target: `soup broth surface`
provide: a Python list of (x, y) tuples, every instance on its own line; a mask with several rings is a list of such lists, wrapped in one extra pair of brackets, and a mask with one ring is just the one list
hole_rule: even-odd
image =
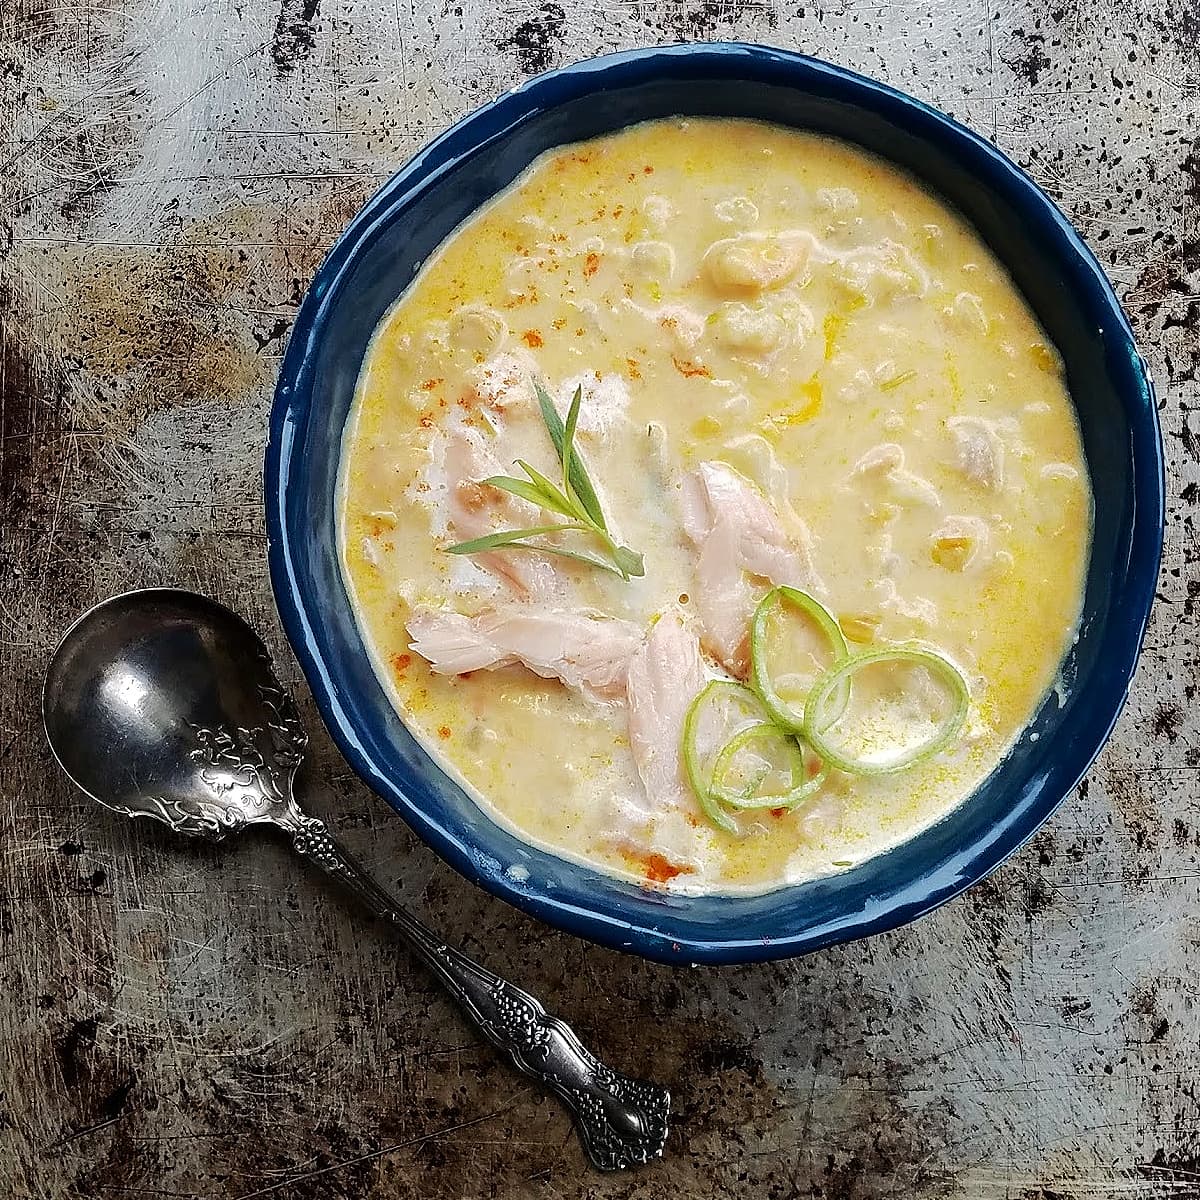
[[(1089, 546), (1092, 499), (1076, 419), (1058, 355), (1003, 269), (964, 220), (902, 172), (846, 143), (750, 121), (688, 118), (654, 122), (548, 153), (446, 240), (376, 330), (344, 437), (339, 503), (340, 562), (360, 627), (391, 701), (426, 749), (485, 809), (528, 841), (651, 886), (684, 892), (762, 891), (843, 869), (911, 837), (958, 805), (998, 763), (1053, 685), (1077, 627)], [(705, 679), (745, 676), (749, 612), (772, 583), (797, 585), (837, 617), (852, 652), (916, 643), (942, 654), (961, 670), (971, 696), (964, 729), (944, 750), (902, 771), (875, 776), (833, 770), (813, 796), (794, 808), (737, 813), (733, 833), (707, 820), (678, 765), (680, 709)], [(628, 580), (570, 559), (517, 549), (451, 555), (446, 548), (489, 532), (562, 521), (479, 481), (497, 473), (523, 478), (517, 458), (561, 483), (561, 471), (534, 392), (538, 381), (562, 415), (582, 388), (576, 443), (616, 541), (643, 555), (645, 574)], [(918, 737), (945, 700), (915, 668), (903, 677), (860, 675), (854, 703), (871, 707), (883, 740)], [(450, 613), (466, 637), (502, 641), (501, 664), (443, 674), (421, 655), (423, 620), (444, 642)], [(587, 534), (543, 534), (549, 543), (603, 559), (604, 545)], [(560, 653), (565, 666), (524, 665)]]

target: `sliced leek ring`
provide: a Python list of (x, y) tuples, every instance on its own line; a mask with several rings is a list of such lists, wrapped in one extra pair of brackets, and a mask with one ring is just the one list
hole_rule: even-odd
[[(804, 747), (797, 739), (774, 723), (765, 722), (746, 727), (734, 735), (721, 750), (714, 762), (711, 775), (710, 794), (713, 800), (739, 810), (792, 809), (813, 795), (825, 781), (827, 770), (822, 764), (819, 771), (810, 775)], [(752, 743), (769, 739), (776, 740), (790, 760), (792, 786), (785, 792), (755, 794), (763, 777), (751, 781), (750, 785), (739, 789), (727, 786), (725, 782), (736, 757)]]
[[(808, 711), (811, 706), (811, 692), (801, 708), (797, 708), (780, 697), (773, 681), (767, 642), (767, 621), (776, 608), (790, 603), (813, 622), (828, 642), (832, 657), (832, 666), (837, 666), (850, 655), (845, 637), (836, 619), (821, 603), (808, 593), (794, 587), (778, 586), (769, 591), (758, 604), (751, 623), (751, 681), (755, 691), (775, 722), (792, 733), (804, 733), (808, 723)], [(848, 676), (840, 686), (838, 698), (824, 715), (828, 726), (841, 716), (849, 702), (850, 684)]]
[[(898, 646), (863, 652), (849, 657), (827, 671), (816, 683), (806, 699), (804, 736), (814, 751), (827, 765), (848, 773), (860, 775), (878, 775), (896, 772), (926, 760), (944, 748), (963, 729), (970, 704), (968, 684), (960, 670), (945, 657), (923, 647)], [(857, 674), (866, 667), (891, 662), (922, 666), (947, 687), (951, 702), (946, 715), (926, 740), (883, 762), (847, 754), (825, 735), (846, 708), (841, 696)], [(830, 719), (826, 705), (838, 713)]]

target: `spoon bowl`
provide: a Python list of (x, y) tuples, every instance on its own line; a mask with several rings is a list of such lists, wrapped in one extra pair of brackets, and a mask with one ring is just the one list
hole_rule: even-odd
[(274, 678), (267, 649), (252, 629), (236, 614), (203, 596), (175, 589), (151, 589), (118, 596), (85, 613), (66, 633), (48, 668), (42, 702), (47, 736), (56, 758), (75, 785), (98, 802), (125, 815), (157, 817), (183, 832), (217, 840), (245, 824), (279, 820), (289, 808), (291, 782), (308, 740), (289, 698)]

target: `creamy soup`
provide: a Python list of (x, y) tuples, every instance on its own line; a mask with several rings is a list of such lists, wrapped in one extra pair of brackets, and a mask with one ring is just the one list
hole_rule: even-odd
[[(844, 869), (910, 837), (961, 803), (1001, 759), (1053, 686), (1077, 625), (1089, 545), (1092, 498), (1060, 358), (1008, 277), (971, 228), (907, 175), (847, 144), (762, 123), (674, 118), (550, 152), (448, 238), (380, 324), (365, 361), (344, 439), (339, 499), (340, 561), (361, 630), (391, 701), (434, 759), (492, 815), (527, 841), (654, 887), (680, 892), (760, 891)], [(574, 444), (585, 471), (566, 482), (554, 441), (578, 395)]]

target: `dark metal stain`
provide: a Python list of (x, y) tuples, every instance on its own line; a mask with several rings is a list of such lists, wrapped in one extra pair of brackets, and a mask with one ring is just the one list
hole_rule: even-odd
[(1037, 86), (1043, 71), (1052, 65), (1052, 61), (1045, 51), (1044, 46), (1046, 39), (1041, 33), (1027, 33), (1022, 29), (1015, 29), (1012, 36), (1020, 43), (1022, 49), (1007, 54), (1002, 52), (999, 56), (1002, 62), (1016, 75), (1031, 87)]
[[(30, 502), (31, 466), (35, 432), (35, 413), (45, 390), (44, 375), (23, 343), (19, 343), (10, 321), (0, 321), (0, 525), (6, 529), (27, 516)], [(0, 275), (0, 312), (11, 313), (15, 310), (14, 298), (5, 278)], [(0, 567), (8, 556), (0, 549)]]
[(98, 1016), (91, 1016), (74, 1022), (56, 1047), (56, 1051), (63, 1080), (69, 1086), (74, 1086), (81, 1077), (81, 1055), (94, 1046), (99, 1022)]
[(283, 318), (277, 318), (269, 328), (262, 330), (256, 329), (252, 331), (252, 335), (260, 351), (264, 350), (273, 343), (280, 342), (285, 338), (291, 327), (291, 322)]
[(1160, 983), (1156, 980), (1138, 988), (1133, 994), (1129, 1012), (1137, 1019), (1138, 1030), (1136, 1034), (1127, 1035), (1126, 1042), (1135, 1043), (1156, 1044), (1165, 1040), (1170, 1028), (1170, 1023), (1160, 1009)]
[[(1124, 819), (1128, 835), (1138, 851), (1153, 850), (1157, 843), (1157, 833), (1162, 825), (1152, 781), (1142, 774), (1122, 768), (1120, 763), (1101, 759), (1097, 769), (1103, 778), (1105, 791)], [(1142, 862), (1139, 869), (1147, 866), (1147, 862)]]
[(1187, 583), (1186, 597), (1184, 603), (1184, 614), (1185, 619), (1192, 616), (1198, 601), (1200, 601), (1200, 580), (1194, 579), (1189, 579)]
[[(1181, 3), (1169, 5), (1160, 10), (1147, 8), (1145, 14), (1157, 35), (1168, 46), (1174, 46), (1183, 57), (1194, 63), (1200, 56), (1200, 4), (1195, 0), (1182, 0)], [(1163, 17), (1149, 15), (1157, 11), (1162, 11)]]
[(990, 945), (991, 950), (995, 953), (1004, 939), (1007, 920), (1004, 913), (1007, 898), (994, 875), (977, 882), (965, 895), (965, 902), (969, 911), (978, 921), (982, 932)]
[(538, 15), (524, 21), (516, 27), (511, 35), (497, 43), (497, 49), (514, 51), (523, 70), (530, 75), (546, 71), (552, 64), (558, 48), (565, 35), (566, 16), (563, 7), (551, 1), (541, 5)]
[(752, 1076), (761, 1076), (761, 1062), (755, 1058), (748, 1046), (729, 1041), (723, 1041), (704, 1047), (700, 1052), (697, 1058), (698, 1065), (705, 1074), (720, 1071), (740, 1070)]
[(117, 1085), (101, 1100), (100, 1111), (104, 1119), (114, 1119), (124, 1111), (130, 1095), (136, 1083), (135, 1078), (131, 1076), (124, 1082)]
[(0, 78), (7, 78), (19, 81), (25, 74), (25, 65), (15, 53), (15, 47), (10, 46), (0, 43)]
[(85, 879), (81, 879), (78, 890), (94, 892), (102, 888), (107, 881), (107, 872), (102, 868), (97, 868)]
[[(1200, 442), (1197, 438), (1196, 432), (1192, 429), (1190, 419), (1190, 412), (1185, 405), (1181, 405), (1181, 419), (1179, 431), (1171, 433), (1180, 443), (1190, 458), (1200, 463)], [(1175, 382), (1182, 382), (1194, 378), (1195, 364), (1190, 371), (1173, 377)]]
[[(1190, 290), (1185, 277), (1186, 269), (1181, 270), (1181, 262), (1165, 251), (1151, 258), (1141, 269), (1132, 293), (1141, 301), (1141, 311), (1149, 318), (1156, 316), (1163, 303), (1169, 298), (1187, 294)], [(1183, 325), (1183, 319), (1177, 322), (1169, 316), (1166, 321)]]
[(1150, 1161), (1138, 1164), (1138, 1172), (1145, 1179), (1149, 1181), (1162, 1197), (1177, 1197), (1181, 1200), (1190, 1200), (1197, 1195), (1197, 1182), (1200, 1178), (1200, 1150), (1193, 1148), (1186, 1149), (1178, 1148), (1170, 1150), (1161, 1147), (1156, 1149)]
[[(131, 433), (151, 411), (208, 399), (239, 400), (262, 379), (262, 368), (248, 334), (239, 339), (225, 318), (225, 297), (232, 286), (244, 285), (252, 267), (228, 250), (189, 245), (186, 235), (175, 246), (147, 251), (101, 250), (95, 260), (95, 284), (80, 300), (73, 318), (74, 371), (79, 391), (86, 389), (89, 424), (110, 434)], [(209, 232), (198, 228), (189, 234), (203, 240)]]
[(846, 1142), (826, 1148), (822, 1172), (810, 1179), (811, 1195), (829, 1200), (874, 1200), (879, 1196), (903, 1194), (920, 1195), (924, 1200), (962, 1194), (956, 1179), (957, 1169), (946, 1160), (945, 1125), (953, 1113), (949, 1101), (940, 1100), (915, 1115), (907, 1111), (898, 1094), (893, 1101), (876, 1096), (853, 1116)]
[(1141, 852), (1154, 847), (1155, 841), (1146, 825), (1141, 820), (1130, 820), (1128, 824), (1129, 831), (1132, 835), (1135, 848)]
[(85, 848), (82, 844), (72, 841), (66, 841), (58, 847), (59, 852), (66, 856), (76, 856), (82, 854)]
[[(755, 1053), (752, 1038), (737, 1037), (719, 1027), (706, 1027), (707, 1022), (677, 1021), (668, 1024), (672, 1055), (688, 1067), (674, 1091), (675, 1127), (685, 1155), (689, 1146), (701, 1146), (714, 1136), (733, 1147), (744, 1143), (744, 1130), (750, 1127), (769, 1132), (787, 1118), (787, 1100), (766, 1076), (761, 1056)], [(709, 1068), (693, 1069), (692, 1064), (709, 1064)], [(742, 1118), (732, 1118), (732, 1113), (740, 1113)]]
[(99, 198), (114, 190), (118, 185), (117, 181), (107, 169), (104, 173), (97, 173), (97, 178), (83, 187), (69, 194), (60, 207), (61, 215), (68, 220), (73, 220), (92, 207)]
[(1192, 330), (1200, 326), (1200, 302), (1190, 299), (1182, 312), (1177, 314), (1167, 314), (1163, 320), (1163, 329), (1179, 328), (1187, 330)]
[(1052, 830), (1044, 829), (1036, 835), (1032, 842), (1032, 846), (1037, 852), (1039, 866), (1045, 867), (1052, 864), (1057, 853), (1057, 840)]
[(693, 37), (700, 38), (715, 33), (722, 16), (722, 5), (714, 0), (707, 0), (695, 8), (674, 7), (668, 15), (667, 22), (672, 30), (681, 38)]
[(738, 27), (755, 21), (773, 29), (778, 26), (779, 14), (775, 7), (756, 0), (702, 0), (701, 4), (689, 6), (676, 0), (668, 5), (661, 19), (662, 27), (681, 40), (710, 38), (722, 25)]
[(1178, 704), (1170, 703), (1159, 704), (1156, 710), (1152, 722), (1152, 731), (1155, 736), (1166, 737), (1170, 743), (1174, 743), (1179, 737), (1184, 721), (1184, 713)]
[(1030, 874), (1024, 882), (1023, 894), (1026, 919), (1031, 919), (1040, 915), (1053, 906), (1056, 896), (1054, 888), (1039, 874)]
[(320, 0), (283, 0), (271, 43), (271, 56), (280, 74), (289, 72), (310, 56), (315, 46)]
[(1183, 161), (1181, 168), (1185, 176), (1185, 195), (1195, 202), (1200, 202), (1200, 137), (1193, 141), (1190, 151)]

